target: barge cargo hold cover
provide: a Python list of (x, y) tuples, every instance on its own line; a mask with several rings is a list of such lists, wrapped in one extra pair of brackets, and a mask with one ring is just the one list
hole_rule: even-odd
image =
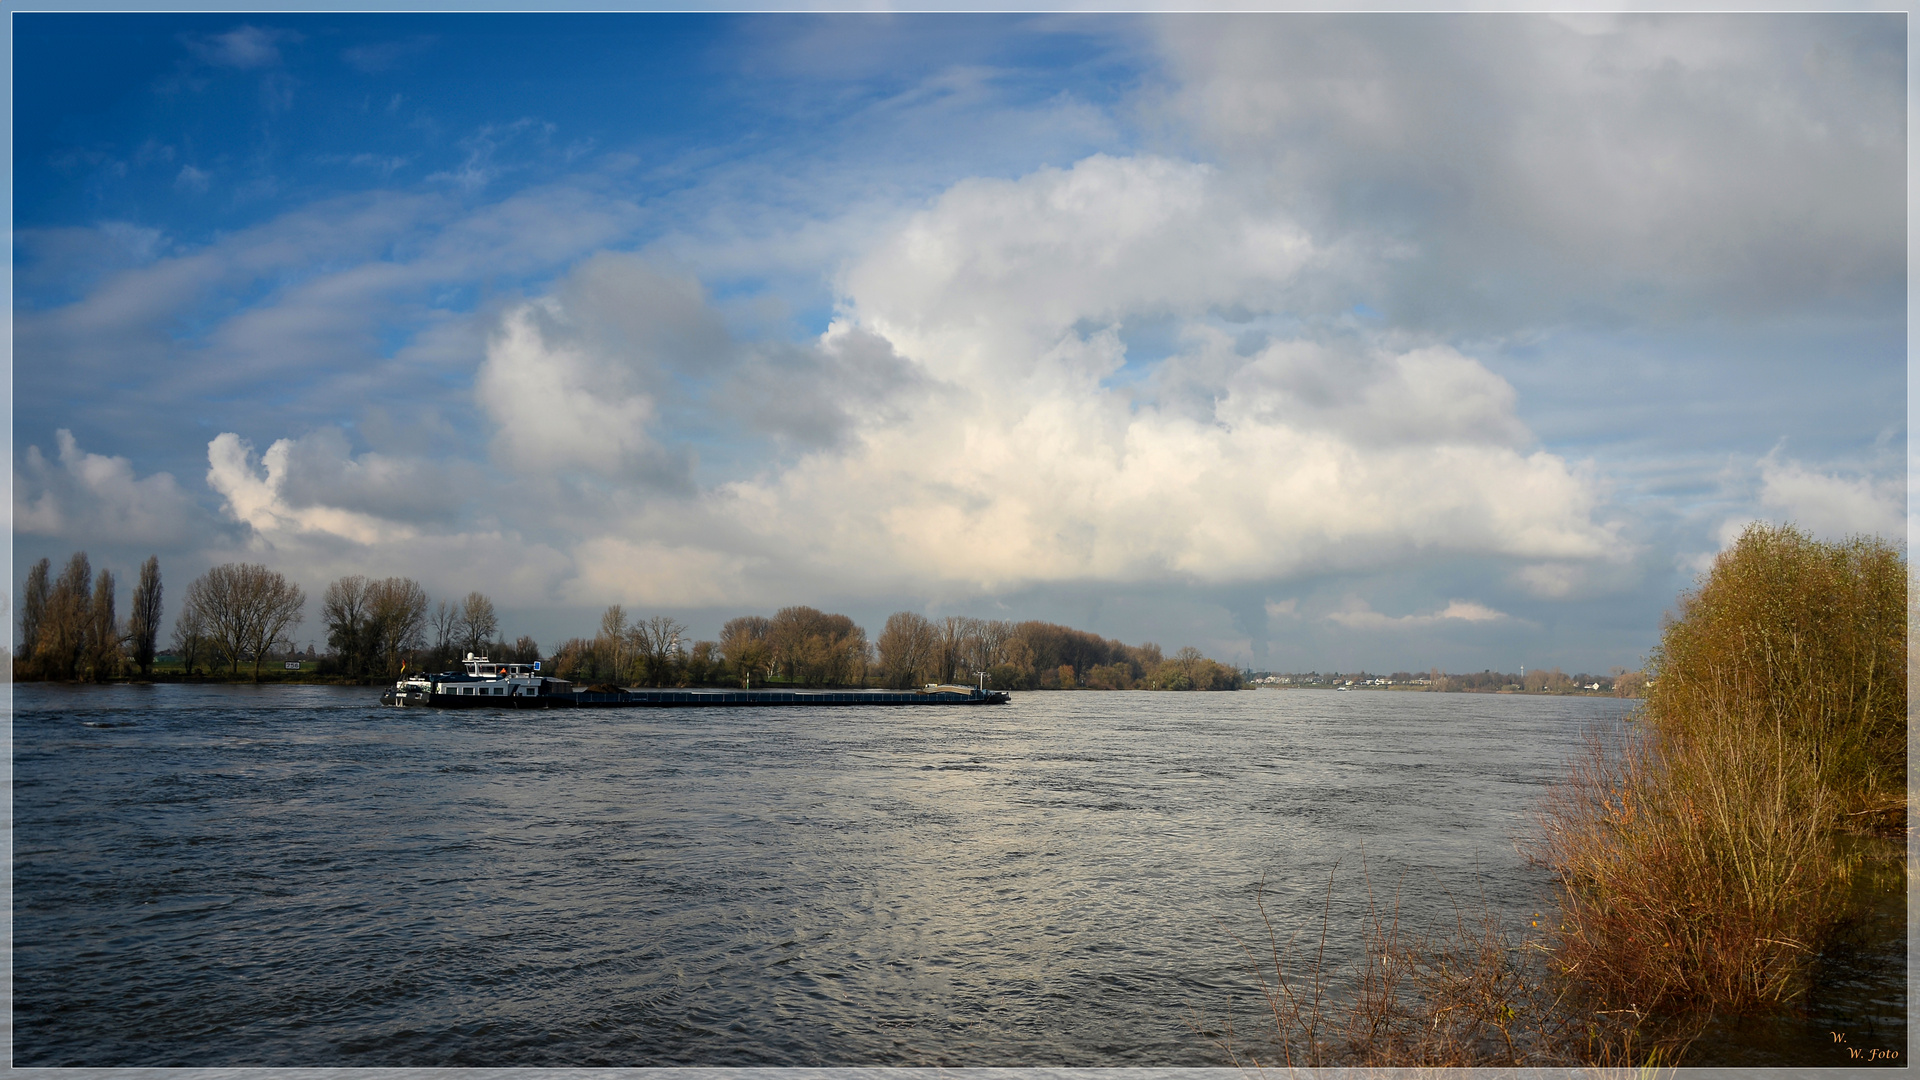
[[(379, 697), (384, 705), (428, 705), (445, 709), (698, 709), (738, 705), (813, 705), (1002, 705), (1013, 697), (1002, 690), (978, 690), (972, 686), (939, 686), (925, 690), (566, 690), (548, 687), (540, 694), (463, 694), (394, 688)], [(477, 685), (446, 690), (482, 690)]]
[(971, 687), (943, 686), (936, 689), (913, 691), (887, 690), (806, 690), (632, 689), (609, 691), (580, 690), (533, 698), (455, 698), (431, 703), (455, 707), (592, 708), (671, 708), (741, 706), (899, 706), (999, 704), (1008, 702), (1011, 695), (1001, 691), (985, 691)]
[(641, 689), (606, 686), (578, 689), (571, 682), (540, 673), (539, 664), (499, 663), (468, 654), (462, 671), (412, 675), (398, 681), (380, 697), (385, 705), (462, 708), (550, 709), (555, 708), (689, 707), (898, 706), (1005, 704), (1011, 699), (1009, 693), (951, 684), (931, 684), (920, 690), (672, 689)]

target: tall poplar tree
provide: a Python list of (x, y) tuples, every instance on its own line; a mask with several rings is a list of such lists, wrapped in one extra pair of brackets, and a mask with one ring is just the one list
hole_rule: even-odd
[(74, 553), (51, 590), (42, 624), (37, 654), (45, 677), (64, 680), (75, 680), (86, 647), (93, 576), (89, 559), (83, 550)]
[(111, 571), (103, 570), (97, 576), (86, 619), (85, 652), (88, 676), (95, 682), (104, 682), (118, 674), (122, 656), (122, 635), (116, 612), (115, 596), (116, 580)]
[(162, 617), (162, 585), (157, 556), (151, 556), (142, 564), (139, 580), (132, 597), (127, 623), (128, 646), (133, 660), (143, 678), (150, 676), (156, 651), (158, 635)]
[(39, 677), (43, 672), (38, 654), (42, 630), (50, 599), (50, 559), (42, 558), (30, 570), (22, 592), (21, 609), (21, 637), (18, 658), (23, 662), (26, 677)]

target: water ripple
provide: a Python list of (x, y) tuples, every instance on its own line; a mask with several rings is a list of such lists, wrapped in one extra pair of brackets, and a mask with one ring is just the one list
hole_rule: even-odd
[(1261, 934), (1252, 893), (1264, 878), (1282, 933), (1315, 931), (1335, 862), (1354, 872), (1336, 891), (1330, 953), (1343, 956), (1365, 898), (1356, 876), (1362, 850), (1378, 883), (1403, 879), (1412, 915), (1441, 914), (1446, 889), (1513, 911), (1536, 910), (1545, 884), (1512, 850), (1541, 787), (1576, 749), (1581, 727), (1618, 721), (1613, 700), (1262, 691), (1227, 695), (1024, 694), (1007, 708), (497, 714), (380, 709), (366, 689), (22, 686), (15, 689), (15, 1064), (39, 1066), (443, 1065), (1080, 1066), (1219, 1064), (1191, 1018), (1252, 1024), (1258, 992), (1238, 942)]

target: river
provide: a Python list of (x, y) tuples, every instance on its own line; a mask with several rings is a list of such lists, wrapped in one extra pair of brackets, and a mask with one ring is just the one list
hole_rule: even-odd
[(380, 709), (373, 688), (21, 685), (14, 688), (14, 1064), (75, 1066), (763, 1065), (1194, 1066), (1225, 1063), (1199, 1026), (1258, 1032), (1258, 987), (1240, 942), (1260, 939), (1259, 888), (1281, 932), (1318, 940), (1332, 872), (1328, 962), (1350, 957), (1368, 887), (1414, 922), (1444, 918), (1456, 901), (1521, 923), (1550, 903), (1546, 879), (1515, 852), (1540, 795), (1588, 730), (1617, 730), (1629, 703), (1606, 699), (1369, 692), (1023, 693), (999, 707), (490, 712)]

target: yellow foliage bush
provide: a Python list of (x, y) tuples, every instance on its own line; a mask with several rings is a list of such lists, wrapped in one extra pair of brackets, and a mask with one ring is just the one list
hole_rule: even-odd
[(1642, 730), (1620, 747), (1594, 746), (1546, 802), (1540, 858), (1557, 873), (1562, 889), (1563, 922), (1555, 948), (1560, 968), (1614, 1007), (1653, 1012), (1692, 1009), (1753, 1010), (1792, 1000), (1804, 992), (1815, 960), (1843, 917), (1845, 864), (1834, 852), (1835, 829), (1866, 814), (1888, 814), (1904, 825), (1905, 745), (1906, 567), (1900, 550), (1875, 538), (1822, 543), (1793, 528), (1755, 524), (1721, 555), (1698, 589), (1684, 596), (1652, 659)]

